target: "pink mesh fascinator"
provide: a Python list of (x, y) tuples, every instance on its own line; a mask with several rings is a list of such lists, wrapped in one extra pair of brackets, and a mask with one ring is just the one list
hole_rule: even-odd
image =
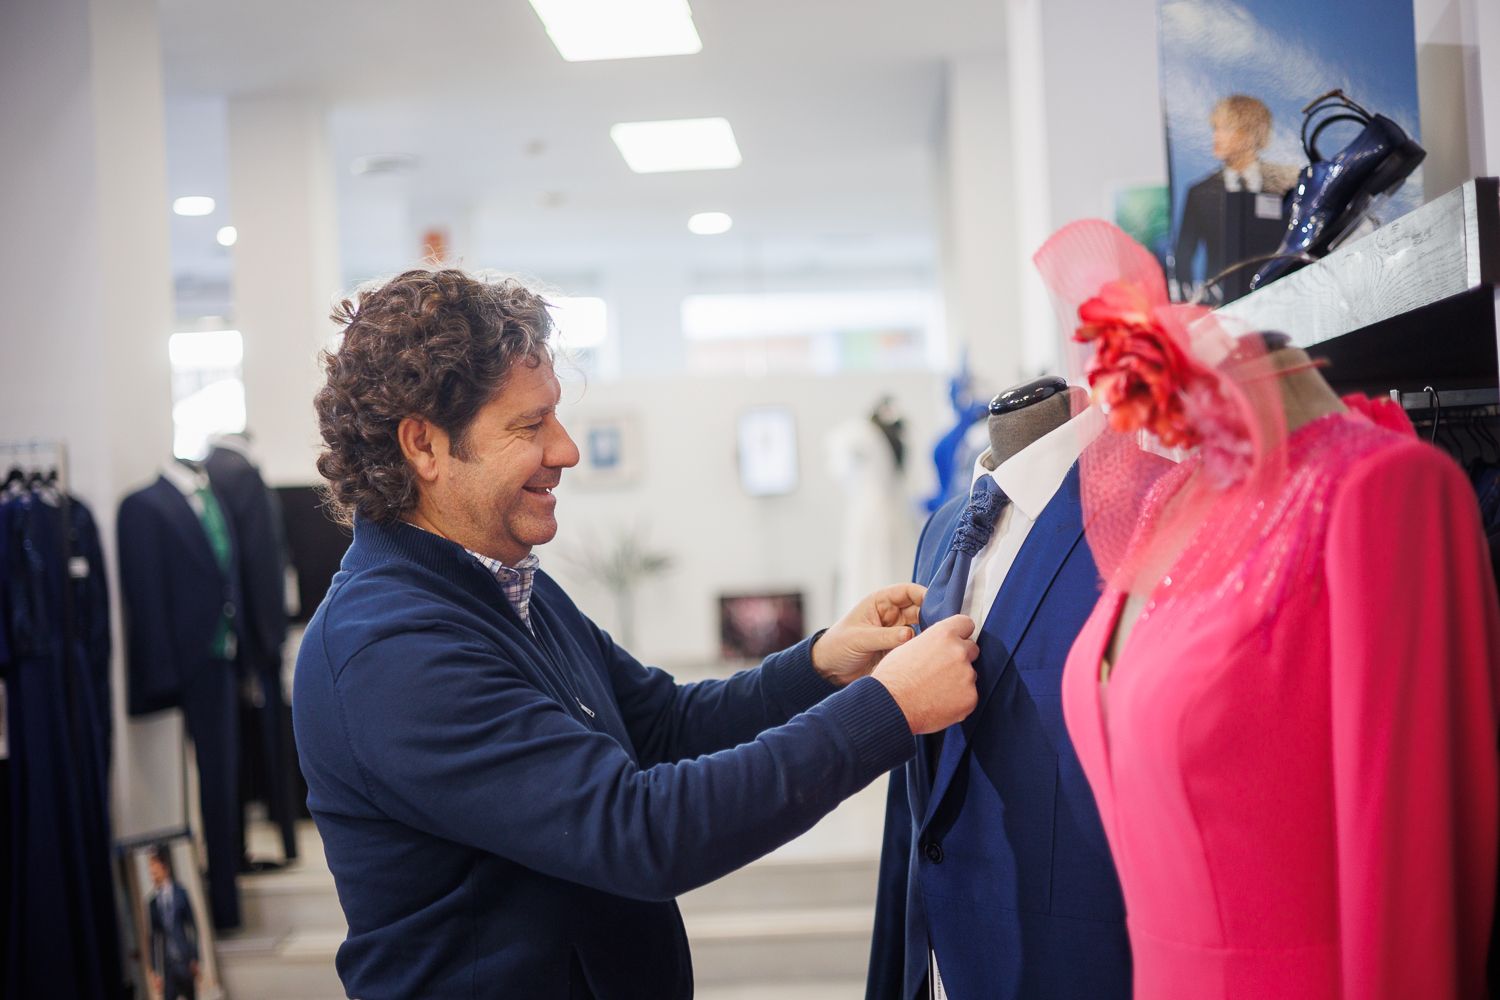
[[(1281, 483), (1285, 468), (1285, 427), (1275, 368), (1260, 335), (1235, 336), (1206, 307), (1170, 303), (1162, 269), (1151, 253), (1112, 224), (1100, 220), (1082, 220), (1057, 231), (1033, 257), (1054, 301), (1075, 370), (1085, 372), (1092, 402), (1104, 414), (1109, 428), (1081, 454), (1080, 470), (1084, 520), (1095, 561), (1108, 584), (1123, 591), (1146, 591), (1166, 577), (1177, 587), (1213, 584), (1241, 561), (1255, 533), (1256, 511)], [(1220, 527), (1226, 504), (1243, 510), (1231, 523), (1244, 525), (1244, 532), (1215, 530), (1214, 538), (1195, 537), (1211, 511)], [(1176, 465), (1165, 454), (1182, 458)]]

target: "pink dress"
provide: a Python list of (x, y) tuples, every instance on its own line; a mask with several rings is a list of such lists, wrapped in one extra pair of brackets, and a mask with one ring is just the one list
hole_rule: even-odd
[[(1391, 1000), (1482, 997), (1496, 881), (1500, 772), (1497, 762), (1497, 669), (1500, 665), (1500, 615), (1472, 490), (1458, 467), (1437, 449), (1352, 414), (1335, 414), (1301, 427), (1287, 442), (1291, 475), (1267, 509), (1255, 548), (1242, 568), (1217, 587), (1174, 595), (1169, 574), (1157, 586), (1102, 688), (1099, 670), (1126, 596), (1107, 588), (1072, 649), (1062, 684), (1066, 723), (1095, 795), (1123, 887), (1134, 959), (1135, 1000), (1210, 1000), (1214, 998)], [(1193, 544), (1215, 537), (1211, 516)]]

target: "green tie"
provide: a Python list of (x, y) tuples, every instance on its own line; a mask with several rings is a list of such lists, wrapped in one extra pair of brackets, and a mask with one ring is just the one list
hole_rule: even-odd
[[(195, 492), (201, 503), (199, 518), (208, 540), (215, 560), (226, 579), (231, 569), (232, 555), (231, 539), (221, 506), (210, 488), (204, 487)], [(232, 628), (233, 623), (227, 610), (222, 613), (210, 645), (211, 656), (221, 659), (233, 659), (235, 651), (235, 639)]]

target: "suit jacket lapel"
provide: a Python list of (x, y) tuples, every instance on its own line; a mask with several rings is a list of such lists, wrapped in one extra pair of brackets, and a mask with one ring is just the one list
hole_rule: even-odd
[(185, 496), (171, 483), (164, 478), (159, 478), (157, 485), (163, 509), (175, 534), (186, 552), (191, 553), (205, 571), (211, 570), (215, 576), (222, 577), (222, 572), (210, 546), (208, 536), (198, 516)]
[[(1011, 566), (981, 630), (983, 637), (979, 658), (976, 662), (978, 701), (974, 711), (963, 723), (949, 728), (941, 738), (958, 740), (961, 752), (967, 748), (991, 695), (1013, 658), (1052, 583), (1083, 537), (1078, 467), (1076, 462), (1031, 530)], [(932, 781), (923, 826), (931, 819), (964, 754), (941, 754), (939, 767)]]

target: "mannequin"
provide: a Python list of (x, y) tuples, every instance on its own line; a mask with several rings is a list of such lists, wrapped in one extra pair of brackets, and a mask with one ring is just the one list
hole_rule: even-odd
[[(1007, 499), (957, 586), (963, 590), (961, 609), (977, 624), (977, 706), (968, 721), (922, 740), (917, 759), (891, 773), (867, 994), (868, 1000), (908, 1000), (915, 996), (982, 996), (996, 1000), (1045, 1000), (1065, 996), (1126, 1000), (1130, 990), (1130, 958), (1120, 891), (1093, 799), (1063, 728), (1060, 695), (1062, 670), (1074, 638), (1097, 601), (1099, 572), (1084, 537), (1077, 457), (1105, 423), (1082, 391), (1053, 375), (1018, 385), (996, 396), (988, 406), (989, 450), (967, 471), (974, 485), (990, 477)], [(952, 599), (955, 586), (939, 571), (953, 551), (973, 489), (941, 506), (929, 522), (918, 545), (914, 580)]]
[(992, 471), (1002, 463), (1045, 434), (1068, 421), (1075, 411), (1081, 410), (1087, 403), (1087, 394), (1081, 389), (1069, 386), (1064, 379), (1056, 376), (1044, 376), (1011, 388), (994, 397), (989, 404), (988, 428), (990, 448), (982, 460), (986, 468)]
[[(1304, 350), (1290, 345), (1290, 338), (1280, 332), (1258, 334), (1269, 353), (1265, 356), (1278, 374), (1277, 381), (1282, 404), (1285, 430), (1288, 436), (1307, 423), (1331, 413), (1344, 411), (1346, 407), (1319, 372), (1315, 364)], [(1101, 665), (1101, 681), (1107, 682), (1111, 664), (1117, 661), (1150, 595), (1145, 593), (1132, 593), (1124, 604), (1106, 662)]]
[(240, 596), (237, 544), (221, 498), (192, 463), (176, 459), (165, 464), (155, 482), (124, 497), (118, 512), (119, 571), (127, 641), (128, 710), (136, 717), (172, 707), (180, 708), (196, 753), (203, 838), (207, 848), (209, 895), (215, 927), (225, 930), (240, 925), (240, 909), (236, 878), (240, 857), (238, 726), (236, 699)]

